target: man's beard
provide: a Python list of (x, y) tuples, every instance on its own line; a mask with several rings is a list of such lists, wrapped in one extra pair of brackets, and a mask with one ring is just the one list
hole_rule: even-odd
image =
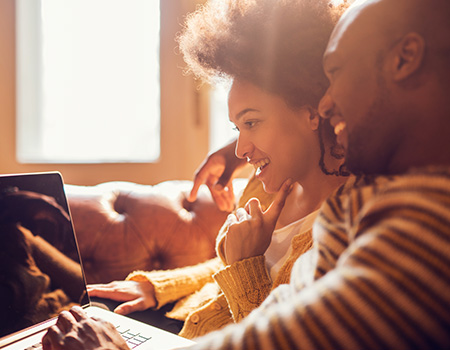
[(361, 117), (359, 122), (353, 126), (352, 131), (348, 130), (348, 148), (346, 154), (346, 167), (354, 174), (385, 174), (389, 173), (389, 165), (396, 146), (397, 138), (389, 137), (391, 134), (384, 124), (391, 118), (396, 118), (396, 114), (391, 107), (391, 103), (385, 82), (380, 73), (377, 78), (378, 87), (377, 92), (377, 97), (367, 111), (366, 115)]

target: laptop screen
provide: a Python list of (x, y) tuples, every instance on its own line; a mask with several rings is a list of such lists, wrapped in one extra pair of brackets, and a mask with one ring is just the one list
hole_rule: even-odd
[(65, 194), (61, 175), (55, 172), (12, 175), (0, 175), (0, 338), (42, 322), (59, 314), (62, 310), (66, 310), (75, 304), (86, 306), (89, 302), (78, 250)]

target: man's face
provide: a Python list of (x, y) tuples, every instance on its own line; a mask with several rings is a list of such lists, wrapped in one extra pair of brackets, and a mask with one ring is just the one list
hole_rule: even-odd
[(389, 95), (384, 72), (385, 62), (385, 39), (377, 28), (376, 13), (367, 5), (363, 7), (356, 7), (349, 10), (339, 22), (331, 37), (324, 56), (324, 68), (331, 85), (319, 104), (319, 112), (325, 118), (330, 118), (330, 122), (334, 126), (338, 141), (346, 148), (346, 160), (349, 170), (355, 173), (381, 173), (388, 172), (387, 168), (397, 144), (396, 132), (397, 128)]

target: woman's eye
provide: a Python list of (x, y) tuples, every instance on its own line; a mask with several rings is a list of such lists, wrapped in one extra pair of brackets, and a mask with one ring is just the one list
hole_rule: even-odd
[[(259, 122), (258, 120), (250, 120), (243, 122), (241, 126), (242, 130), (249, 130), (255, 127)], [(239, 132), (241, 131), (239, 127), (236, 124), (233, 128), (233, 130)]]
[(245, 125), (247, 129), (250, 129), (254, 127), (257, 123), (257, 121), (247, 121), (243, 124)]

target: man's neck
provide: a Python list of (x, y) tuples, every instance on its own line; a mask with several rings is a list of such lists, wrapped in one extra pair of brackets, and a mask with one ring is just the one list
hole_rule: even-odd
[(450, 117), (445, 123), (435, 123), (436, 128), (425, 127), (419, 132), (416, 133), (415, 137), (410, 137), (407, 142), (399, 146), (395, 154), (392, 158), (390, 163), (389, 170), (390, 174), (396, 174), (403, 173), (412, 168), (420, 168), (430, 166), (450, 166)]

